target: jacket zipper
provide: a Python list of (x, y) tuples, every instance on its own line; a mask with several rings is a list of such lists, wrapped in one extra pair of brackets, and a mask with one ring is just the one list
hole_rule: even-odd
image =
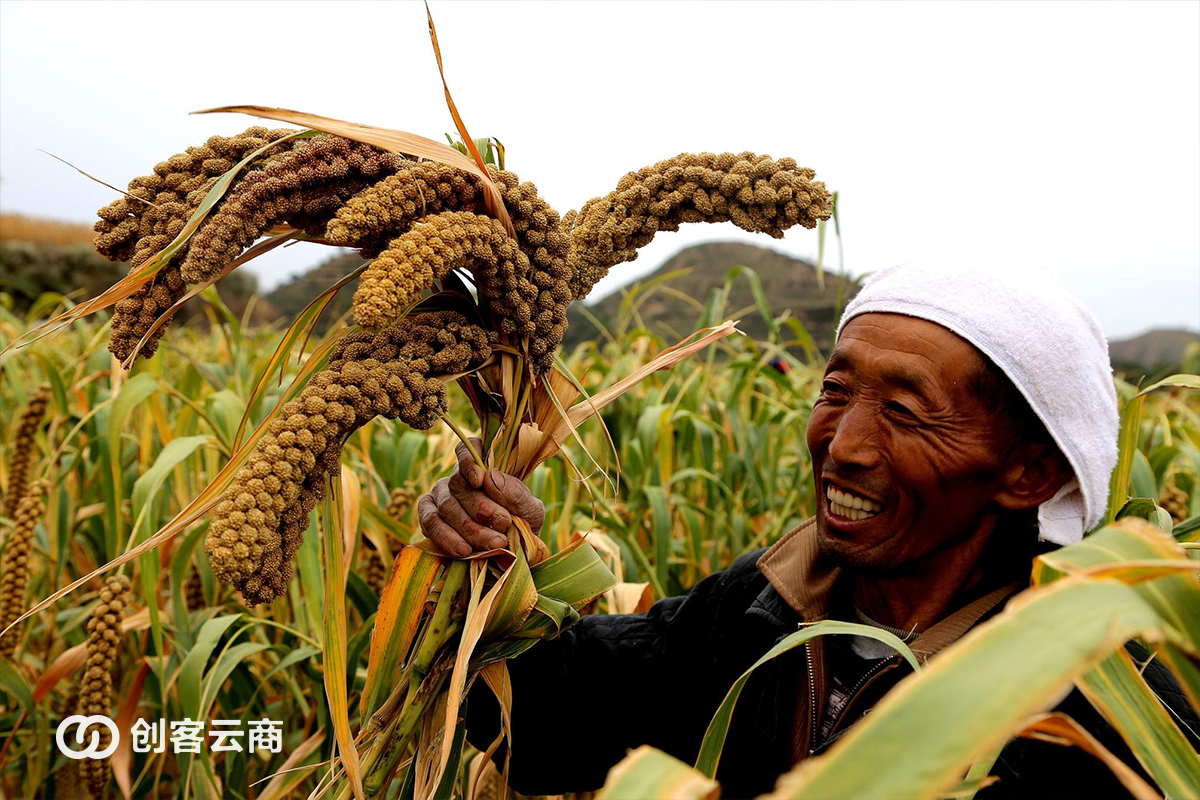
[(881, 661), (867, 671), (847, 694), (848, 699), (847, 706), (854, 698), (859, 689), (865, 684), (867, 680), (874, 676), (877, 672), (893, 663), (891, 658)]
[(862, 687), (880, 672), (895, 665), (895, 660), (887, 659), (870, 668), (847, 693), (847, 701), (838, 719), (830, 730), (830, 737), (836, 734), (848, 717), (854, 703), (857, 694)]
[(815, 668), (811, 641), (805, 643), (805, 647), (808, 670), (810, 701), (810, 726), (805, 749), (811, 754), (813, 748), (813, 744), (818, 731), (817, 708), (817, 701), (815, 683)]

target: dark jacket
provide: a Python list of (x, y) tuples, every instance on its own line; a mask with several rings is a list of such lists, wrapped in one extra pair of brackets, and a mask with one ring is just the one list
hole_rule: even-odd
[[(820, 567), (811, 520), (770, 549), (742, 556), (728, 569), (700, 581), (687, 596), (663, 599), (644, 614), (586, 616), (556, 639), (543, 643), (509, 662), (513, 693), (510, 786), (522, 794), (554, 794), (599, 789), (609, 769), (632, 748), (647, 743), (692, 764), (711, 717), (734, 681), (776, 642), (797, 630), (801, 622), (822, 619), (837, 581), (837, 569)], [(754, 673), (739, 699), (717, 772), (724, 798), (754, 797), (771, 790), (778, 776), (810, 753), (819, 752), (846, 732), (841, 722), (826, 742), (812, 732), (812, 720), (821, 718), (827, 694), (824, 646), (819, 638), (765, 664)], [(1081, 750), (1021, 739), (1007, 747), (991, 772), (1001, 780), (980, 792), (979, 797), (1094, 797), (1127, 796), (1106, 767)], [(920, 659), (928, 658), (977, 623), (994, 615), (1019, 587), (1008, 585), (968, 603), (910, 644)], [(897, 654), (859, 687), (841, 719), (853, 722), (911, 670)], [(477, 748), (485, 748), (499, 731), (499, 710), (482, 681), (468, 698), (468, 738)], [(1126, 745), (1076, 691), (1059, 707), (1090, 730), (1107, 747), (1144, 775)], [(1152, 662), (1144, 674), (1161, 696), (1173, 696), (1175, 710), (1197, 730), (1200, 725), (1166, 669)]]

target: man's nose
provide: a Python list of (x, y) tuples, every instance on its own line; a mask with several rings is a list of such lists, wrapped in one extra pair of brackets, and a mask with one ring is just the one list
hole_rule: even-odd
[(829, 456), (841, 467), (853, 466), (868, 469), (876, 465), (878, 460), (878, 446), (879, 432), (878, 417), (861, 403), (856, 403), (847, 408), (839, 420), (828, 450)]

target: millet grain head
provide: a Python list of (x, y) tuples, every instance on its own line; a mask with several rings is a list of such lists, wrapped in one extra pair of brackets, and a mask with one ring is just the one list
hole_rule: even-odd
[(189, 283), (201, 283), (216, 276), (256, 240), (276, 224), (286, 222), (300, 228), (323, 231), (327, 222), (351, 197), (395, 172), (408, 162), (404, 157), (337, 136), (321, 136), (299, 142), (286, 156), (247, 175), (230, 191), (221, 207), (191, 239), (189, 251), (181, 266), (182, 278)]
[(462, 211), (441, 213), (426, 218), (390, 243), (388, 247), (363, 273), (353, 302), (355, 321), (365, 328), (376, 329), (384, 327), (399, 317), (408, 306), (452, 270), (458, 268), (472, 270), (480, 290), (490, 303), (494, 315), (506, 333), (533, 334), (532, 314), (538, 291), (527, 277), (530, 273), (530, 262), (499, 221), (485, 215)]
[[(7, 628), (19, 618), (25, 609), (24, 597), (30, 574), (33, 539), (37, 523), (43, 518), (45, 511), (44, 497), (49, 486), (46, 481), (40, 480), (33, 483), (19, 504), (15, 516), (15, 523), (8, 536), (0, 569), (0, 630)], [(0, 636), (0, 655), (12, 657), (20, 637), (20, 629), (15, 627)]]
[[(130, 260), (133, 273), (175, 239), (219, 177), (256, 149), (297, 132), (290, 129), (271, 130), (256, 126), (234, 137), (212, 136), (204, 145), (193, 147), (157, 165), (154, 174), (134, 179), (129, 186), (130, 195), (150, 201), (153, 205), (130, 198), (123, 198), (100, 210), (95, 245), (97, 251), (113, 260)], [(121, 362), (125, 361), (156, 320), (186, 294), (187, 286), (179, 269), (189, 250), (189, 241), (153, 277), (128, 297), (117, 302), (113, 309), (109, 349)], [(296, 140), (288, 140), (265, 151), (242, 169), (241, 178), (273, 162), (295, 146)], [(169, 324), (169, 318), (147, 341), (139, 353), (140, 357), (151, 357)]]
[(570, 235), (573, 299), (583, 299), (612, 266), (636, 259), (638, 249), (649, 243), (658, 231), (676, 231), (682, 223), (731, 221), (744, 230), (781, 238), (785, 230), (797, 224), (809, 228), (832, 214), (832, 197), (811, 169), (798, 167), (794, 159), (744, 153), (686, 153), (625, 175), (612, 193), (588, 201), (578, 212), (567, 215)]
[(285, 404), (217, 506), (206, 540), (209, 562), (218, 578), (235, 586), (248, 606), (270, 601), (282, 594), (294, 573), (293, 560), (309, 522), (309, 514), (324, 495), (327, 475), (340, 469), (342, 446), (347, 436), (377, 416), (398, 419), (417, 430), (429, 429), (446, 409), (446, 385), (437, 377), (462, 372), (482, 364), (491, 352), (488, 334), (455, 312), (441, 311), (406, 318), (376, 333), (361, 332), (347, 336), (332, 352), (328, 368), (315, 376), (299, 397)]
[[(95, 608), (87, 625), (88, 636), (83, 677), (80, 687), (77, 714), (112, 716), (113, 665), (120, 639), (120, 623), (129, 603), (130, 582), (123, 574), (109, 577), (100, 593), (101, 603)], [(110, 759), (84, 759), (80, 762), (80, 774), (91, 795), (96, 798), (102, 797), (111, 775)], [(105, 726), (95, 726), (94, 730), (99, 731), (101, 748), (107, 747), (111, 734)], [(92, 736), (89, 730), (84, 738)]]
[(15, 433), (9, 463), (9, 473), (3, 510), (5, 516), (12, 518), (27, 491), (28, 476), (34, 455), (37, 432), (45, 418), (50, 400), (50, 384), (41, 384), (30, 396)]

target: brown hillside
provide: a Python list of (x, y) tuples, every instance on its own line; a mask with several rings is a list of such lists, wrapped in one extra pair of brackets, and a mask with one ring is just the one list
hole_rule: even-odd
[(69, 246), (83, 244), (90, 246), (95, 235), (90, 224), (80, 223), (33, 217), (15, 213), (1, 213), (0, 218), (0, 242), (24, 242), (42, 245)]
[(1111, 359), (1115, 366), (1138, 366), (1146, 369), (1150, 369), (1169, 364), (1178, 364), (1183, 358), (1187, 345), (1200, 341), (1200, 333), (1176, 329), (1161, 329), (1150, 331), (1137, 337), (1111, 342), (1109, 346)]
[[(696, 328), (700, 313), (686, 297), (704, 306), (724, 286), (730, 269), (737, 266), (749, 268), (757, 274), (767, 301), (775, 316), (787, 310), (804, 325), (822, 350), (827, 351), (833, 337), (837, 313), (858, 289), (851, 280), (842, 281), (836, 273), (825, 270), (823, 290), (818, 282), (815, 266), (811, 263), (768, 248), (741, 242), (708, 242), (685, 248), (637, 283), (644, 285), (679, 269), (687, 272), (666, 280), (663, 285), (673, 291), (653, 290), (638, 305), (639, 316), (649, 330), (673, 342)], [(768, 327), (758, 309), (750, 280), (744, 275), (733, 280), (724, 316), (741, 318), (739, 327), (754, 338), (766, 338)], [(619, 291), (587, 306), (587, 310), (608, 327), (618, 324), (623, 293)], [(566, 342), (571, 345), (597, 336), (596, 328), (575, 305), (571, 310)]]

